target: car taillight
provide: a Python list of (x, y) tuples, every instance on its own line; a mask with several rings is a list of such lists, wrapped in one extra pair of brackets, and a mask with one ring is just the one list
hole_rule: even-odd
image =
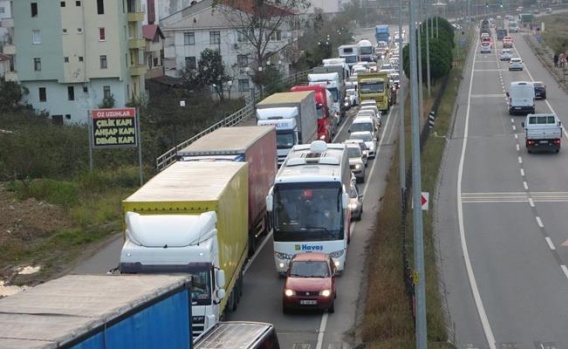
[(528, 140), (527, 143), (529, 145), (533, 145), (534, 143), (534, 141), (532, 140)]
[(552, 142), (555, 144), (559, 145), (561, 142), (561, 140), (560, 139), (556, 139)]

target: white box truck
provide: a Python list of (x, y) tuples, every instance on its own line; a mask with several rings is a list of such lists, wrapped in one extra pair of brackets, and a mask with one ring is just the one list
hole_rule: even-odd
[(272, 125), (276, 127), (278, 165), (282, 164), (292, 147), (298, 144), (308, 144), (317, 138), (317, 117), (315, 97), (314, 91), (302, 91), (300, 92), (290, 92), (276, 93), (264, 99), (256, 105), (256, 113), (258, 126)]

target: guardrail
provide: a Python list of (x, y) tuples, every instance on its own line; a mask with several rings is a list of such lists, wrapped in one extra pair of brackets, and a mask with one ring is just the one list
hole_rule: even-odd
[[(176, 161), (176, 156), (178, 151), (188, 146), (205, 135), (212, 132), (217, 129), (223, 127), (231, 127), (239, 124), (250, 118), (254, 117), (255, 113), (255, 109), (254, 105), (262, 98), (260, 91), (253, 90), (250, 95), (245, 98), (245, 107), (203, 130), (194, 136), (170, 149), (156, 159), (156, 167), (159, 172), (163, 170)], [(306, 81), (307, 76), (310, 71), (302, 71), (287, 77), (279, 82), (287, 86), (294, 84), (302, 83)]]

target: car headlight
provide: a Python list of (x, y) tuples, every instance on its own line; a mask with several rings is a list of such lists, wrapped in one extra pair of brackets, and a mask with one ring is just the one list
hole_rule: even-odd
[(320, 296), (327, 297), (329, 297), (331, 294), (331, 290), (323, 290), (321, 291), (320, 292)]
[(345, 252), (345, 250), (343, 249), (341, 250), (340, 250), (329, 253), (329, 256), (332, 258), (340, 258)]
[(355, 167), (356, 170), (361, 170), (363, 166), (362, 164), (356, 164)]
[(357, 203), (349, 203), (348, 206), (350, 210), (355, 210), (357, 207)]
[(284, 291), (284, 295), (288, 297), (290, 297), (296, 295), (296, 292), (294, 290), (290, 289), (285, 289)]
[(284, 253), (276, 252), (274, 252), (275, 257), (279, 259), (286, 260), (290, 260), (292, 257), (292, 255)]

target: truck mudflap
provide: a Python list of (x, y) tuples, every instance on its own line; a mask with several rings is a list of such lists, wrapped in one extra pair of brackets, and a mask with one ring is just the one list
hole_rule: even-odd
[(560, 151), (561, 145), (561, 139), (527, 139), (526, 142), (527, 152), (531, 153), (534, 151), (551, 151), (557, 153)]

